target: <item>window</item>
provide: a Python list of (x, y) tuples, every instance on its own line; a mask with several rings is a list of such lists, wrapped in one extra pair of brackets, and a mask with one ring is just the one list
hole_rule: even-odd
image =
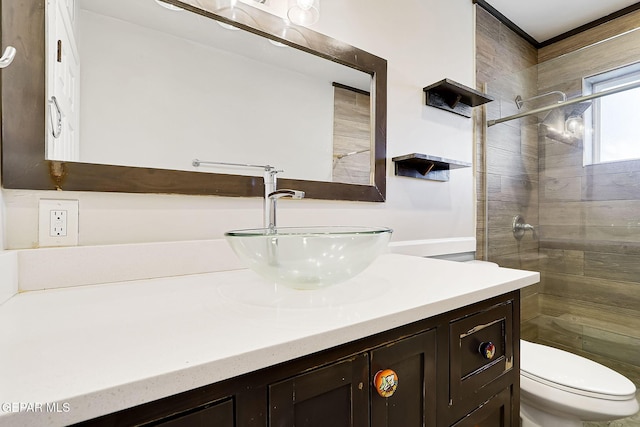
[[(640, 159), (640, 87), (593, 99), (591, 114), (585, 113), (585, 127), (593, 131), (585, 134), (585, 164), (592, 164), (636, 159)], [(596, 93), (634, 84), (640, 84), (640, 62), (586, 78), (584, 80), (585, 93)]]

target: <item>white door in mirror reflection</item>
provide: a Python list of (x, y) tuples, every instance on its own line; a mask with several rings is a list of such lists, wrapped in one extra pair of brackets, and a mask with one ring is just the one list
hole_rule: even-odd
[(49, 160), (79, 160), (78, 118), (79, 114), (79, 57), (76, 43), (75, 30), (76, 5), (74, 0), (47, 0), (47, 29), (48, 33), (47, 53), (50, 70), (47, 80), (48, 115), (47, 120), (48, 125), (46, 155)]

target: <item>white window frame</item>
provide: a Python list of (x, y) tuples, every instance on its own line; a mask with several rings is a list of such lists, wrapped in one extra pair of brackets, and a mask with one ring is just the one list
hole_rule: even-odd
[[(586, 95), (596, 93), (637, 82), (640, 82), (640, 62), (620, 67), (612, 70), (583, 78), (583, 93)], [(585, 114), (584, 121), (585, 121), (584, 158), (583, 164), (587, 165), (604, 163), (600, 159), (601, 147), (600, 121), (601, 113), (601, 107), (600, 98), (597, 98), (592, 101), (591, 114)], [(634, 160), (630, 158), (616, 161)]]

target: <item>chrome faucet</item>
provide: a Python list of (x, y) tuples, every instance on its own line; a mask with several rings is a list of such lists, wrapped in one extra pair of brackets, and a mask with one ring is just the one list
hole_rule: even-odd
[(264, 228), (268, 228), (269, 232), (274, 232), (277, 224), (276, 217), (277, 200), (284, 197), (289, 197), (295, 199), (303, 199), (306, 193), (303, 191), (287, 189), (277, 190), (277, 173), (283, 172), (271, 166), (265, 166), (264, 179), (265, 194), (264, 199)]
[(302, 199), (305, 195), (304, 191), (286, 189), (282, 189), (271, 192), (267, 197), (267, 200), (269, 205), (268, 210), (268, 215), (267, 222), (265, 226), (271, 232), (275, 231), (276, 225), (276, 210), (277, 200), (281, 198), (288, 197), (295, 199)]
[(284, 190), (277, 190), (277, 173), (284, 172), (270, 165), (263, 165), (243, 164), (226, 162), (208, 161), (202, 161), (198, 159), (192, 159), (192, 166), (199, 167), (203, 165), (230, 166), (234, 166), (254, 168), (259, 168), (264, 170), (263, 178), (264, 180), (263, 220), (263, 224), (264, 228), (268, 228), (270, 232), (275, 231), (276, 223), (276, 205), (277, 199), (284, 197), (290, 197), (294, 199), (302, 199), (305, 195), (304, 191), (283, 189)]

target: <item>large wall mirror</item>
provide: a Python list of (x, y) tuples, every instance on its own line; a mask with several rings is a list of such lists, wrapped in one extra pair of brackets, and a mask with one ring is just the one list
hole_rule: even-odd
[(273, 166), (284, 171), (279, 176), (279, 185), (304, 190), (310, 198), (368, 201), (385, 201), (386, 117), (386, 60), (287, 21), (258, 7), (234, 0), (57, 0), (45, 11), (41, 1), (31, 0), (17, 4), (11, 0), (2, 0), (2, 42), (18, 46), (19, 54), (13, 65), (2, 72), (2, 171), (4, 188), (259, 196), (263, 195), (262, 170), (238, 166), (202, 164), (194, 167), (194, 159), (213, 162)]

